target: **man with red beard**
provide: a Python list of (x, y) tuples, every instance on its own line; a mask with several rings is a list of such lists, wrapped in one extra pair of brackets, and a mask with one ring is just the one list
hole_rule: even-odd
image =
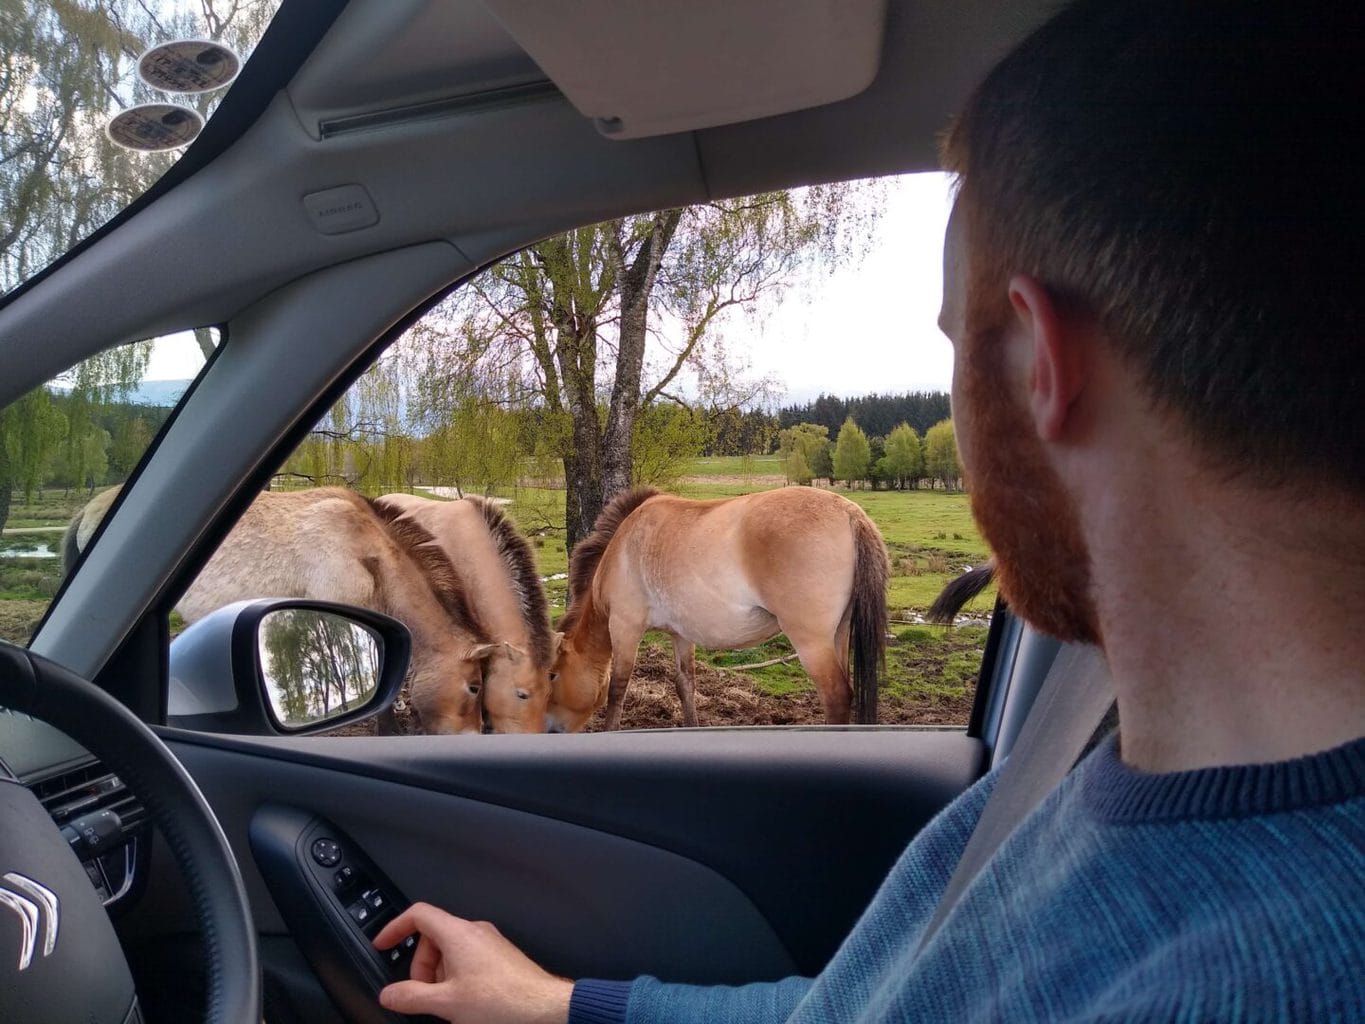
[(945, 143), (945, 162), (961, 186), (946, 239), (943, 329), (955, 343), (954, 416), (975, 514), (995, 552), (1001, 587), (1016, 614), (1048, 634), (1100, 644), (1113, 676), (1121, 725), (1001, 843), (929, 940), (920, 941), (996, 780), (993, 772), (946, 809), (908, 848), (854, 930), (820, 976), (730, 988), (556, 979), (533, 964), (492, 929), (419, 904), (379, 933), (381, 949), (414, 929), (423, 933), (411, 980), (385, 989), (384, 1006), (459, 1020), (604, 1022), (1140, 1019), (1365, 1020), (1365, 900), (1365, 632), (1357, 621), (1365, 604), (1365, 226), (1356, 146), (1365, 134), (1365, 22), (1357, 6), (1320, 1), (1080, 0), (1026, 40), (979, 87)]

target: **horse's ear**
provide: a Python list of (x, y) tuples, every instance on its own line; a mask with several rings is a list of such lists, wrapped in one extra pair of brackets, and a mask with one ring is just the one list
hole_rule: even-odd
[(500, 645), (492, 643), (482, 643), (470, 647), (466, 651), (464, 656), (466, 660), (484, 661), (498, 651)]
[(526, 652), (521, 648), (509, 642), (504, 641), (501, 646), (505, 648), (510, 662), (513, 664), (519, 664), (526, 656)]
[(561, 648), (565, 635), (563, 632), (557, 631), (552, 634), (551, 649), (551, 660), (557, 657)]

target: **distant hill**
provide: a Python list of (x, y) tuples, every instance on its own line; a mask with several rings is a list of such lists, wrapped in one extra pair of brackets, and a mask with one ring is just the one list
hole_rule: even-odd
[[(123, 395), (114, 396), (115, 403), (167, 408), (174, 407), (192, 383), (192, 379), (181, 379), (177, 380), (151, 380), (143, 381)], [(49, 386), (55, 393), (66, 394), (71, 389), (59, 383), (55, 383)]]
[(129, 392), (125, 400), (131, 404), (164, 407), (172, 407), (177, 403), (192, 383), (192, 379), (181, 379), (179, 380), (154, 380), (144, 381)]

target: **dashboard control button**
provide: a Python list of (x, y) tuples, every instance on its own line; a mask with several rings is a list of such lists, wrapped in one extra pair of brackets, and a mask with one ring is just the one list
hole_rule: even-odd
[(387, 907), (387, 899), (380, 889), (375, 888), (362, 893), (362, 900), (375, 912), (379, 912), (383, 910)]
[(345, 865), (338, 870), (334, 877), (335, 885), (338, 892), (343, 892), (354, 884), (356, 880), (356, 873), (354, 868), (349, 865)]
[(319, 838), (312, 844), (311, 853), (314, 860), (323, 867), (333, 867), (341, 861), (341, 852), (339, 844), (335, 840), (328, 838)]

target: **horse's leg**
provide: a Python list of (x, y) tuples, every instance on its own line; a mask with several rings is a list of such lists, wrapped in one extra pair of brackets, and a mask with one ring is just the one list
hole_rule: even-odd
[(614, 651), (613, 655), (604, 728), (608, 731), (614, 731), (620, 728), (624, 696), (633, 672), (636, 656), (636, 649), (632, 646), (628, 652), (623, 652), (619, 657)]
[(634, 669), (639, 644), (644, 632), (643, 627), (613, 618), (610, 624), (612, 659), (605, 724), (605, 730), (612, 731), (619, 729), (624, 696)]
[(851, 720), (851, 691), (848, 673), (848, 657), (846, 631), (844, 631), (845, 645), (842, 651), (832, 642), (834, 638), (788, 633), (788, 639), (792, 642), (802, 666), (815, 684), (824, 710), (826, 724), (847, 725)]
[(695, 728), (698, 724), (694, 701), (695, 679), (695, 645), (673, 633), (672, 638), (675, 665), (674, 686), (681, 705), (684, 726)]

